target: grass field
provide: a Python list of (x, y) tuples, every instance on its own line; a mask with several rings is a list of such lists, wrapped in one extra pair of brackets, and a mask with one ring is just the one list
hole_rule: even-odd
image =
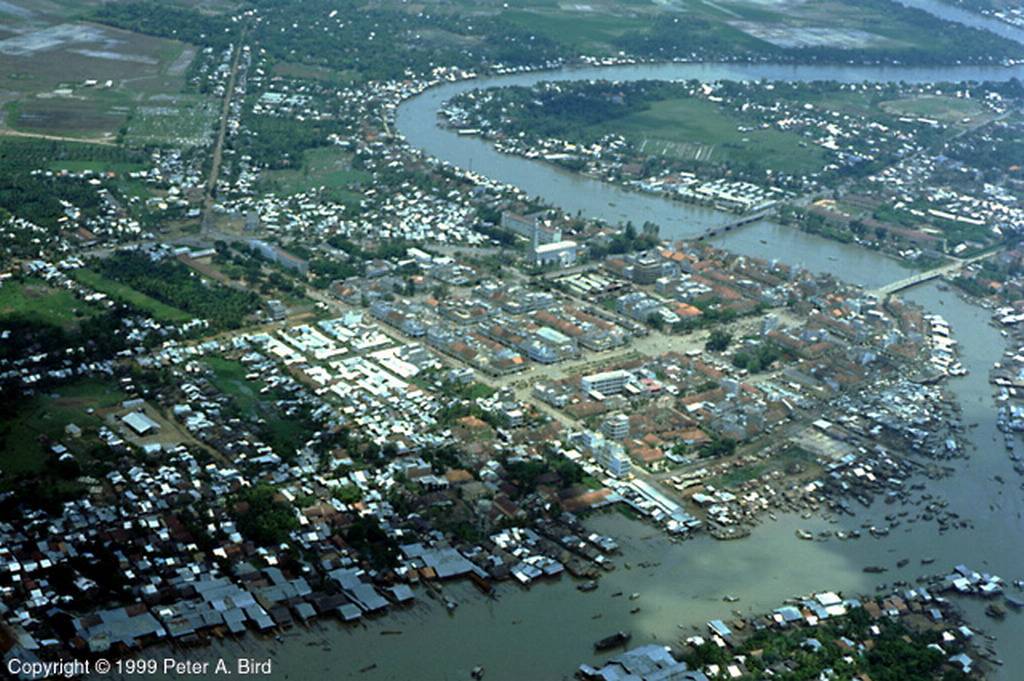
[(259, 418), (263, 420), (260, 430), (268, 445), (282, 457), (288, 457), (311, 436), (308, 424), (302, 419), (283, 416), (273, 403), (280, 395), (275, 396), (273, 391), (264, 396), (258, 392), (266, 385), (261, 380), (250, 380), (245, 377), (250, 370), (238, 361), (215, 357), (207, 357), (203, 362), (214, 372), (211, 381), (218, 390), (231, 398), (245, 419)]
[(337, 84), (348, 84), (354, 82), (359, 75), (349, 71), (341, 71), (318, 66), (289, 62), (280, 62), (273, 65), (272, 71), (274, 75), (292, 78), (316, 80)]
[(362, 196), (354, 189), (357, 184), (366, 182), (371, 178), (367, 172), (351, 169), (351, 155), (333, 146), (306, 151), (302, 168), (297, 170), (284, 170), (267, 172), (264, 177), (265, 189), (287, 195), (324, 187), (329, 197), (340, 202), (357, 202)]
[(708, 483), (719, 489), (724, 488), (731, 488), (757, 478), (768, 470), (768, 464), (759, 463), (731, 469), (729, 471), (711, 479)]
[(300, 448), (312, 435), (306, 424), (298, 420), (277, 415), (266, 418), (265, 431), (268, 440), (267, 444), (271, 446), (277, 454), (285, 458), (290, 457), (295, 450)]
[(638, 145), (643, 145), (643, 151), (704, 162), (725, 162), (771, 168), (786, 173), (807, 173), (820, 170), (824, 164), (824, 154), (818, 147), (803, 146), (804, 139), (798, 135), (772, 129), (739, 132), (740, 121), (714, 103), (690, 98), (673, 98), (653, 103), (649, 109), (629, 115), (605, 126), (609, 131), (621, 134)]
[(520, 27), (589, 54), (606, 54), (614, 51), (611, 41), (629, 31), (642, 29), (649, 24), (649, 20), (641, 17), (602, 12), (584, 11), (567, 11), (560, 8), (542, 9), (506, 11), (503, 16)]
[(47, 169), (55, 171), (65, 170), (69, 172), (82, 172), (87, 170), (97, 172), (106, 172), (111, 171), (119, 174), (143, 170), (147, 168), (146, 164), (125, 162), (107, 162), (100, 160), (60, 160), (47, 162)]
[(670, 15), (682, 25), (693, 19), (708, 22), (701, 30), (701, 38), (737, 46), (762, 47), (767, 43), (783, 48), (828, 48), (888, 52), (892, 50), (925, 53), (938, 57), (955, 53), (963, 43), (952, 31), (937, 33), (933, 24), (918, 22), (913, 15), (892, 11), (885, 4), (860, 2), (856, 0), (661, 0), (626, 2), (598, 1), (579, 3), (527, 0), (504, 12), (503, 16), (523, 28), (585, 53), (598, 55), (616, 52), (616, 40), (627, 32), (647, 33), (657, 15)]
[(97, 308), (78, 299), (66, 290), (54, 288), (40, 279), (28, 279), (22, 282), (9, 281), (0, 286), (0, 318), (16, 316), (39, 323), (70, 329), (75, 327), (80, 319), (96, 314)]
[(149, 314), (158, 321), (169, 323), (176, 323), (189, 321), (192, 317), (185, 312), (161, 302), (124, 284), (114, 281), (88, 268), (81, 268), (73, 272), (72, 276), (81, 283), (97, 291), (104, 293), (113, 299), (133, 307)]
[(243, 413), (249, 415), (254, 413), (260, 401), (259, 390), (265, 385), (260, 381), (254, 381), (244, 378), (249, 371), (241, 362), (217, 357), (210, 357), (205, 360), (205, 364), (214, 372), (211, 381), (218, 390), (232, 398)]
[(87, 413), (87, 409), (100, 410), (115, 406), (127, 397), (114, 383), (98, 379), (83, 379), (30, 399), (19, 406), (15, 418), (0, 420), (0, 470), (7, 475), (36, 472), (42, 469), (49, 454), (40, 439), (60, 440), (71, 446), (75, 441), (65, 436), (64, 428), (72, 422), (84, 430), (95, 429), (102, 423), (99, 415)]

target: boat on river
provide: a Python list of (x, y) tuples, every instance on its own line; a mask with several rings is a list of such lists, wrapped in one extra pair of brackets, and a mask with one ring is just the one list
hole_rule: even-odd
[(594, 643), (595, 650), (600, 651), (608, 650), (616, 647), (623, 646), (630, 641), (632, 633), (621, 631), (615, 633), (599, 640)]
[(987, 606), (984, 613), (991, 618), (1001, 620), (1005, 618), (1006, 614), (1006, 610), (995, 602)]

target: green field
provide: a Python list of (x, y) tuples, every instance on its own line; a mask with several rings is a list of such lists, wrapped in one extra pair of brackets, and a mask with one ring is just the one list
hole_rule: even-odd
[(272, 391), (262, 396), (259, 391), (266, 385), (260, 380), (252, 380), (245, 378), (250, 370), (238, 361), (217, 357), (208, 357), (203, 360), (213, 373), (209, 380), (219, 391), (230, 398), (242, 417), (260, 423), (255, 431), (280, 457), (289, 458), (312, 434), (312, 428), (307, 419), (285, 416), (277, 408), (274, 402), (285, 395)]
[(250, 371), (240, 362), (217, 357), (209, 357), (203, 361), (213, 372), (212, 383), (218, 390), (232, 398), (240, 410), (247, 415), (253, 414), (260, 402), (259, 390), (265, 385), (260, 381), (252, 381), (244, 377)]
[(966, 117), (976, 123), (979, 116), (990, 116), (981, 104), (973, 99), (964, 99), (946, 96), (930, 95), (921, 95), (914, 97), (883, 102), (879, 105), (882, 110), (891, 115), (921, 117), (934, 119), (940, 122), (953, 124), (962, 122)]
[(111, 137), (126, 120), (131, 107), (131, 100), (123, 95), (115, 96), (111, 93), (98, 91), (87, 96), (43, 98), (36, 97), (15, 102), (8, 106), (6, 119), (9, 127), (21, 131), (45, 134), (57, 133), (68, 136), (87, 138)]
[(765, 473), (768, 469), (768, 464), (758, 463), (736, 468), (732, 468), (728, 471), (716, 477), (710, 479), (707, 483), (718, 489), (735, 487), (754, 479)]
[(263, 429), (263, 433), (267, 440), (267, 444), (282, 458), (291, 459), (295, 450), (301, 448), (306, 441), (311, 437), (313, 433), (308, 424), (297, 419), (274, 415), (267, 418)]
[(301, 169), (268, 171), (264, 176), (265, 189), (284, 195), (289, 195), (324, 187), (328, 196), (334, 200), (345, 203), (358, 202), (362, 197), (356, 190), (357, 184), (369, 182), (370, 177), (369, 173), (351, 168), (351, 154), (333, 147), (324, 147), (306, 151)]
[(503, 17), (520, 27), (581, 51), (592, 54), (607, 54), (615, 51), (612, 41), (629, 31), (642, 29), (649, 24), (649, 19), (633, 16), (623, 16), (615, 14), (545, 8), (529, 10), (514, 10), (503, 13)]
[(66, 436), (63, 429), (69, 424), (74, 423), (85, 431), (97, 428), (101, 423), (100, 417), (94, 414), (87, 413), (86, 409), (105, 409), (116, 405), (127, 397), (114, 383), (98, 379), (83, 379), (29, 399), (18, 406), (14, 418), (0, 419), (0, 470), (7, 475), (37, 472), (43, 468), (49, 453), (40, 438), (64, 442), (71, 449), (76, 441)]
[(673, 98), (655, 102), (646, 110), (631, 114), (601, 127), (609, 132), (616, 132), (628, 138), (646, 153), (654, 153), (692, 161), (746, 165), (771, 168), (778, 171), (795, 174), (811, 173), (820, 170), (824, 164), (824, 153), (820, 148), (808, 145), (800, 135), (770, 129), (739, 132), (740, 121), (722, 108), (713, 103), (693, 98)]
[(336, 70), (323, 67), (292, 62), (280, 62), (275, 64), (272, 69), (273, 74), (281, 77), (323, 81), (335, 84), (349, 84), (357, 80), (358, 74), (352, 71)]
[(177, 323), (189, 321), (192, 317), (183, 311), (170, 306), (119, 282), (114, 281), (88, 268), (83, 268), (74, 271), (72, 275), (79, 282), (97, 291), (104, 293), (113, 299), (145, 312), (149, 314), (158, 321), (169, 323)]
[(28, 279), (22, 282), (8, 281), (0, 285), (0, 318), (7, 318), (15, 316), (37, 323), (60, 327), (66, 330), (75, 327), (80, 319), (94, 315), (98, 311), (96, 307), (78, 299), (68, 291), (52, 287), (44, 281), (37, 279)]

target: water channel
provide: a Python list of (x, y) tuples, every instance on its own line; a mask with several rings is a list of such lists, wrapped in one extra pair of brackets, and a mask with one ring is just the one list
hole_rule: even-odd
[[(963, 408), (964, 422), (980, 424), (968, 432), (971, 459), (956, 464), (956, 475), (929, 484), (933, 493), (949, 501), (949, 509), (973, 520), (976, 528), (939, 533), (934, 524), (903, 525), (886, 538), (851, 541), (806, 542), (795, 538), (796, 527), (818, 530), (858, 527), (864, 520), (882, 524), (893, 508), (878, 503), (860, 517), (835, 525), (788, 516), (764, 523), (745, 540), (720, 543), (706, 536), (675, 544), (659, 531), (613, 512), (592, 519), (594, 529), (617, 537), (624, 548), (618, 569), (605, 575), (597, 592), (581, 594), (568, 577), (527, 590), (503, 586), (498, 601), (487, 600), (465, 583), (445, 588), (461, 605), (452, 616), (421, 592), (416, 605), (352, 628), (325, 622), (288, 632), (281, 643), (249, 636), (190, 653), (195, 659), (274, 656), (274, 678), (398, 679), (467, 679), (474, 665), (484, 665), (488, 681), (569, 679), (578, 663), (596, 660), (591, 642), (617, 630), (631, 630), (634, 644), (657, 641), (671, 644), (711, 618), (728, 618), (734, 608), (757, 614), (778, 606), (784, 599), (824, 588), (852, 593), (872, 593), (876, 584), (948, 568), (960, 562), (1013, 579), (1024, 576), (1024, 494), (1002, 446), (987, 371), (1003, 352), (1004, 340), (988, 322), (990, 313), (930, 284), (904, 295), (951, 321), (969, 376), (951, 379), (949, 386)], [(445, 101), (467, 89), (504, 85), (528, 85), (542, 80), (613, 79), (753, 79), (930, 82), (1000, 80), (1024, 76), (1024, 67), (896, 68), (706, 64), (669, 64), (569, 70), (466, 81), (433, 88), (401, 105), (396, 126), (411, 145), (436, 158), (518, 187), (560, 208), (613, 222), (658, 222), (666, 239), (692, 236), (732, 218), (716, 211), (622, 189), (565, 172), (550, 165), (498, 153), (482, 140), (460, 136), (437, 127), (436, 112)], [(833, 273), (849, 281), (871, 287), (906, 276), (900, 263), (856, 246), (842, 244), (762, 221), (717, 240), (723, 248)], [(961, 601), (971, 624), (997, 636), (996, 650), (1007, 664), (992, 673), (1000, 681), (1020, 681), (1024, 671), (1024, 617), (1012, 613), (1003, 623), (984, 618), (979, 602)], [(904, 1), (957, 21), (959, 10), (924, 0)], [(885, 575), (864, 574), (864, 565), (888, 565)], [(985, 29), (996, 23), (969, 14), (965, 19)], [(636, 602), (610, 596), (617, 591), (641, 593)], [(1018, 40), (1024, 33), (999, 24), (998, 32)], [(920, 556), (935, 557), (934, 566), (921, 567)], [(725, 594), (739, 596), (739, 603), (723, 603)], [(904, 569), (894, 566), (903, 557), (912, 559)]]

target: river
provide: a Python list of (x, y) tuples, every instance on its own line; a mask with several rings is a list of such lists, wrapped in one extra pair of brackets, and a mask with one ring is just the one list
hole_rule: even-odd
[[(633, 632), (633, 643), (672, 642), (709, 619), (728, 616), (733, 608), (756, 614), (778, 606), (785, 598), (819, 589), (835, 589), (850, 593), (871, 592), (876, 584), (948, 568), (960, 562), (1013, 579), (1024, 576), (1023, 498), (995, 425), (995, 408), (986, 374), (1005, 346), (999, 332), (988, 324), (989, 312), (928, 284), (904, 295), (950, 320), (970, 375), (950, 380), (950, 389), (962, 406), (965, 422), (980, 424), (968, 432), (971, 459), (955, 463), (956, 475), (929, 483), (936, 495), (949, 500), (950, 510), (973, 520), (976, 528), (939, 534), (934, 524), (903, 525), (886, 538), (820, 542), (797, 541), (793, 530), (855, 527), (868, 520), (881, 525), (892, 508), (880, 504), (839, 526), (786, 516), (756, 528), (751, 538), (721, 543), (706, 536), (676, 544), (659, 531), (612, 512), (592, 519), (593, 528), (617, 537), (624, 548), (618, 569), (603, 576), (598, 591), (582, 595), (567, 577), (526, 590), (504, 585), (496, 602), (484, 598), (465, 583), (445, 587), (461, 604), (452, 616), (419, 591), (417, 605), (351, 628), (327, 622), (286, 633), (283, 644), (248, 636), (189, 653), (195, 659), (274, 656), (274, 678), (349, 678), (369, 681), (417, 679), (467, 679), (474, 665), (484, 665), (488, 681), (569, 679), (578, 663), (595, 660), (591, 642), (619, 629)], [(706, 64), (668, 64), (568, 70), (483, 79), (442, 85), (404, 103), (397, 112), (397, 127), (411, 145), (440, 159), (514, 185), (561, 208), (611, 222), (658, 222), (666, 239), (692, 236), (733, 217), (716, 211), (622, 189), (541, 163), (499, 153), (480, 139), (459, 136), (437, 126), (436, 113), (443, 102), (468, 89), (504, 85), (529, 85), (543, 80), (612, 79), (746, 79), (927, 82), (1001, 80), (1024, 75), (1024, 67), (897, 68)], [(762, 221), (722, 237), (716, 243), (726, 248), (834, 274), (870, 288), (906, 276), (900, 263), (873, 252)], [(997, 636), (996, 650), (1007, 663), (992, 674), (998, 681), (1019, 681), (1024, 664), (1024, 618), (1013, 613), (1002, 623), (986, 619), (978, 602), (961, 601), (971, 623)], [(1020, 40), (1024, 32), (927, 0), (903, 0), (910, 4)], [(866, 575), (861, 568), (876, 564), (890, 567), (886, 575)], [(610, 596), (617, 591), (641, 593), (636, 602)], [(933, 567), (919, 566), (918, 556), (936, 557)], [(723, 603), (725, 594), (741, 597), (736, 604)], [(895, 569), (897, 559), (912, 559), (904, 569)], [(642, 562), (657, 564), (644, 570), (636, 566)]]

